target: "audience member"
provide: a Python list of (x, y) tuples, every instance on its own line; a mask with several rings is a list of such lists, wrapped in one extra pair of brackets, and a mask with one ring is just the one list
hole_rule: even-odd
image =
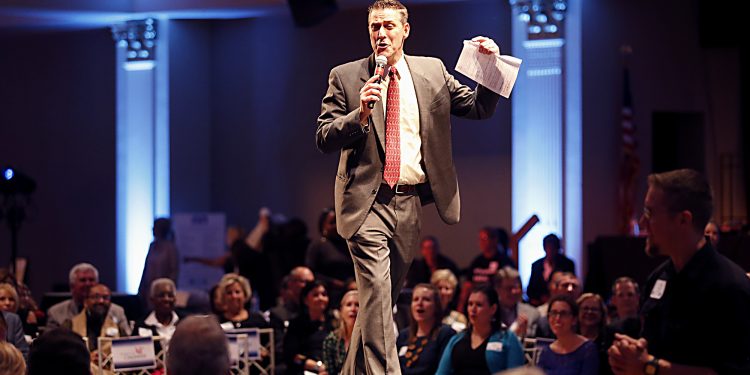
[(720, 238), (720, 230), (717, 224), (713, 221), (709, 221), (706, 225), (704, 231), (704, 235), (708, 238), (711, 245), (714, 249), (718, 249), (718, 245)]
[(397, 345), (401, 370), (403, 375), (432, 375), (436, 372), (440, 358), (449, 340), (456, 332), (449, 326), (441, 323), (443, 315), (440, 300), (440, 292), (433, 284), (420, 283), (413, 288), (410, 312), (410, 326), (401, 331), (397, 339)]
[[(72, 298), (56, 304), (49, 308), (47, 314), (47, 323), (46, 328), (49, 329), (60, 327), (65, 320), (70, 320), (82, 311), (87, 296), (91, 287), (99, 283), (99, 276), (98, 271), (93, 265), (86, 263), (80, 263), (72, 267), (69, 273), (69, 282)], [(113, 320), (123, 332), (130, 332), (129, 323), (122, 307), (116, 304), (112, 303), (109, 309), (109, 314)]]
[(579, 308), (578, 319), (578, 333), (594, 343), (597, 350), (599, 367), (598, 374), (603, 375), (610, 374), (611, 370), (608, 363), (608, 359), (607, 350), (612, 341), (611, 334), (607, 329), (607, 308), (602, 297), (600, 295), (592, 293), (585, 293), (578, 298), (577, 303)]
[(575, 329), (579, 314), (577, 302), (569, 295), (563, 294), (550, 298), (548, 317), (551, 329), (557, 338), (549, 347), (543, 348), (540, 354), (538, 365), (548, 375), (597, 375), (599, 370), (599, 359), (596, 344), (585, 337), (577, 334)]
[(331, 208), (326, 208), (319, 217), (318, 228), (321, 236), (320, 239), (311, 243), (307, 250), (305, 264), (306, 266), (315, 271), (317, 278), (325, 282), (330, 293), (332, 300), (338, 303), (345, 290), (345, 280), (354, 277), (354, 267), (352, 258), (345, 239), (337, 233), (335, 211)]
[(175, 295), (176, 287), (173, 281), (167, 278), (161, 278), (153, 281), (150, 288), (150, 301), (154, 308), (145, 319), (136, 323), (133, 330), (133, 335), (144, 336), (159, 336), (164, 338), (168, 344), (176, 329), (176, 325), (180, 319), (178, 315), (175, 311)]
[(333, 375), (340, 374), (344, 363), (351, 338), (359, 307), (358, 290), (352, 290), (345, 293), (340, 303), (339, 318), (338, 327), (327, 336), (323, 343), (322, 361), (328, 373)]
[(459, 375), (464, 374), (493, 374), (511, 368), (522, 366), (524, 362), (523, 352), (518, 338), (510, 331), (504, 328), (501, 322), (499, 301), (497, 293), (490, 285), (482, 284), (474, 287), (469, 296), (467, 311), (469, 315), (470, 324), (467, 330), (453, 336), (447, 345), (442, 355), (436, 374), (444, 375), (451, 374)]
[(0, 315), (2, 315), (2, 328), (4, 328), (4, 335), (0, 336), (5, 338), (5, 341), (13, 345), (23, 354), (24, 358), (28, 357), (29, 346), (24, 336), (22, 323), (18, 315), (11, 312), (2, 311)]
[(288, 322), (295, 318), (300, 308), (299, 302), (300, 300), (300, 293), (306, 284), (314, 281), (315, 277), (312, 271), (306, 267), (301, 266), (292, 269), (288, 276), (283, 279), (281, 287), (280, 300), (276, 307), (270, 310), (271, 316), (283, 322)]
[(90, 356), (83, 339), (78, 335), (69, 330), (60, 328), (55, 328), (46, 331), (42, 334), (32, 343), (29, 354), (28, 365), (28, 375), (48, 375), (53, 374), (76, 375), (91, 375), (90, 362)]
[(80, 313), (62, 323), (62, 327), (69, 329), (83, 337), (88, 338), (88, 345), (91, 352), (98, 350), (98, 337), (119, 337), (128, 336), (130, 332), (128, 326), (123, 326), (116, 321), (110, 310), (111, 304), (111, 291), (105, 284), (97, 284), (91, 287), (84, 304), (84, 308)]
[(7, 332), (8, 328), (7, 323), (5, 319), (5, 315), (2, 313), (0, 313), (0, 341), (7, 341)]
[(230, 361), (227, 338), (214, 316), (189, 316), (181, 321), (173, 335), (168, 351), (167, 360), (168, 374), (173, 375), (220, 375), (229, 374)]
[(150, 245), (146, 258), (140, 283), (138, 293), (144, 305), (149, 302), (149, 290), (152, 282), (159, 278), (168, 278), (177, 282), (178, 272), (179, 260), (177, 248), (174, 243), (174, 236), (170, 219), (166, 218), (159, 218), (154, 221), (152, 231), (154, 238)]
[(252, 290), (248, 280), (242, 276), (234, 273), (224, 274), (219, 283), (219, 289), (221, 297), (221, 304), (224, 310), (219, 319), (224, 329), (252, 328), (268, 328), (269, 324), (264, 317), (264, 316), (257, 312), (247, 310), (246, 305), (252, 295)]
[(300, 302), (301, 310), (298, 316), (290, 322), (284, 341), (284, 354), (288, 375), (303, 374), (304, 371), (312, 371), (319, 374), (328, 374), (327, 367), (322, 363), (323, 342), (332, 330), (333, 317), (329, 309), (329, 298), (324, 283), (316, 280), (305, 285), (300, 294)]
[(443, 313), (442, 323), (451, 326), (455, 331), (459, 332), (465, 329), (468, 321), (465, 315), (455, 310), (455, 293), (458, 282), (455, 275), (449, 270), (445, 269), (435, 270), (430, 279), (431, 284), (438, 288), (440, 293), (441, 309)]
[(548, 283), (552, 274), (556, 271), (562, 271), (575, 273), (575, 266), (573, 262), (563, 254), (560, 240), (555, 234), (550, 234), (543, 238), (543, 246), (546, 254), (544, 258), (541, 258), (532, 264), (531, 274), (527, 288), (527, 296), (532, 304), (537, 305), (544, 303), (550, 298), (550, 292), (548, 289)]
[(44, 312), (40, 310), (27, 285), (16, 279), (16, 277), (5, 268), (0, 268), (0, 284), (8, 284), (14, 287), (17, 297), (16, 302), (17, 314), (21, 317), (24, 328), (24, 332), (31, 337), (36, 337), (40, 320), (45, 318)]
[(420, 243), (420, 249), (422, 257), (414, 260), (407, 274), (407, 279), (406, 286), (411, 288), (420, 283), (429, 283), (434, 272), (440, 269), (448, 269), (456, 275), (459, 275), (459, 270), (455, 263), (449, 258), (443, 255), (440, 250), (440, 246), (436, 237), (432, 236), (425, 236)]
[(11, 344), (6, 342), (0, 341), (0, 375), (26, 375), (26, 364), (23, 356), (20, 351)]
[(531, 337), (535, 337), (538, 322), (540, 315), (534, 307), (522, 301), (523, 294), (520, 275), (516, 269), (506, 266), (499, 270), (494, 279), (494, 286), (499, 296), (501, 321), (520, 338)]
[(741, 268), (716, 251), (704, 235), (704, 229), (712, 214), (713, 202), (711, 189), (706, 178), (694, 170), (684, 169), (649, 175), (643, 213), (640, 220), (641, 228), (647, 229), (646, 253), (650, 255), (665, 255), (669, 258), (651, 274), (646, 283), (640, 312), (643, 317), (642, 339), (637, 339), (624, 335), (616, 335), (616, 340), (609, 350), (609, 361), (615, 374), (641, 373), (666, 375), (695, 373), (714, 374), (750, 374), (750, 282)]
[(625, 334), (634, 338), (639, 338), (641, 330), (641, 319), (638, 313), (640, 294), (637, 282), (629, 277), (620, 277), (613, 283), (612, 290), (611, 304), (614, 308), (615, 312), (608, 329), (611, 332)]
[(0, 311), (15, 313), (21, 318), (23, 327), (23, 332), (31, 337), (36, 337), (38, 331), (37, 320), (35, 312), (26, 308), (20, 308), (20, 303), (18, 294), (15, 287), (11, 284), (7, 283), (0, 283)]
[(498, 228), (485, 227), (479, 230), (479, 242), (480, 254), (471, 263), (467, 271), (467, 277), (473, 285), (484, 283), (489, 283), (500, 268), (507, 266), (515, 267), (506, 253), (506, 249), (500, 246)]
[[(581, 288), (579, 280), (573, 273), (567, 272), (557, 272), (553, 274), (553, 279), (557, 280), (554, 287), (551, 288), (554, 295), (567, 295), (575, 301), (581, 296)], [(549, 310), (549, 300), (546, 303), (537, 307), (537, 309), (542, 317), (538, 322), (537, 329), (537, 337), (548, 338), (556, 338), (553, 332), (550, 328), (549, 320), (547, 318), (547, 313)], [(541, 309), (545, 309), (545, 311), (540, 311)]]

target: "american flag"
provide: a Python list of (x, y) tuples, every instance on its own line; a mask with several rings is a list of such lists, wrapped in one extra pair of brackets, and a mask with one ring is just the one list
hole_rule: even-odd
[(640, 161), (636, 152), (637, 146), (637, 142), (635, 137), (636, 127), (633, 121), (633, 109), (631, 92), (630, 88), (629, 71), (626, 63), (623, 72), (623, 102), (621, 110), (621, 154), (618, 196), (619, 200), (619, 229), (622, 234), (634, 234), (634, 229), (632, 224), (635, 218), (634, 211), (634, 188), (640, 165)]

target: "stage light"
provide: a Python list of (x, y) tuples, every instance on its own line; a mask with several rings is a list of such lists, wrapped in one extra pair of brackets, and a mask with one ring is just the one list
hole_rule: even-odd
[(156, 48), (155, 40), (157, 39), (157, 25), (154, 19), (149, 18), (144, 20), (131, 20), (121, 24), (113, 25), (111, 29), (113, 37), (119, 47), (127, 49), (126, 54), (126, 62), (154, 60)]
[(530, 25), (528, 28), (528, 33), (531, 34), (539, 34), (543, 31), (542, 30), (541, 26), (534, 24), (535, 25)]
[(23, 173), (10, 166), (8, 166), (2, 169), (2, 179), (0, 179), (0, 192), (6, 196), (18, 194), (23, 194), (28, 195), (34, 192), (37, 183), (31, 178), (27, 176)]
[(561, 37), (562, 30), (565, 13), (567, 9), (567, 0), (509, 0), (510, 6), (518, 11), (517, 16), (520, 22), (529, 24), (527, 27), (527, 32), (529, 39), (539, 40), (546, 39), (555, 39)]
[(548, 18), (546, 14), (542, 13), (538, 13), (535, 17), (536, 22), (542, 24), (546, 24), (548, 20)]
[(3, 175), (6, 181), (8, 181), (12, 179), (14, 175), (14, 172), (12, 168), (7, 168), (3, 171)]

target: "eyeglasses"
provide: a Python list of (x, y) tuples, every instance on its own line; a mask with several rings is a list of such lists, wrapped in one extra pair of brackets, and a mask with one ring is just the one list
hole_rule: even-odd
[(572, 316), (572, 315), (571, 311), (563, 311), (551, 310), (553, 311), (549, 311), (548, 316), (551, 318), (557, 317), (562, 318), (564, 318)]
[(585, 313), (599, 313), (601, 312), (599, 308), (595, 307), (583, 307), (585, 308), (581, 308), (581, 311)]
[(111, 299), (111, 295), (93, 294), (91, 295), (89, 295), (88, 298), (95, 301), (99, 300), (110, 301)]

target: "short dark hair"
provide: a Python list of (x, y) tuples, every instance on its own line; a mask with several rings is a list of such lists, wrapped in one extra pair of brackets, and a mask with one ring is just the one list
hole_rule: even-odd
[(70, 375), (90, 375), (90, 354), (82, 338), (75, 333), (67, 329), (61, 328), (55, 328), (44, 333), (34, 340), (30, 348), (28, 359), (28, 375), (45, 375), (55, 373)]
[(632, 283), (634, 286), (636, 293), (636, 294), (640, 295), (639, 285), (638, 284), (633, 278), (627, 276), (623, 276), (618, 278), (613, 282), (611, 290), (612, 296), (614, 296), (616, 292), (616, 286), (620, 284), (628, 283)]
[(683, 211), (690, 211), (693, 217), (693, 228), (702, 234), (713, 213), (713, 200), (711, 188), (706, 178), (700, 173), (691, 169), (681, 169), (667, 172), (652, 174), (648, 176), (648, 186), (660, 190), (664, 193), (665, 203), (667, 207), (671, 212), (675, 213)]
[(552, 233), (551, 233), (544, 237), (543, 242), (543, 247), (546, 248), (548, 244), (553, 246), (559, 251), (561, 247), (561, 242), (558, 236)]
[(368, 24), (369, 22), (369, 17), (373, 10), (377, 10), (392, 9), (399, 11), (401, 15), (401, 20), (402, 24), (406, 24), (408, 21), (408, 10), (400, 1), (396, 0), (378, 0), (371, 4), (368, 8)]
[(575, 299), (571, 296), (567, 294), (561, 294), (551, 298), (549, 301), (548, 310), (548, 316), (554, 302), (563, 302), (569, 305), (572, 315), (576, 319), (578, 319), (579, 308), (577, 303)]
[(485, 295), (488, 301), (489, 305), (496, 305), (497, 307), (494, 317), (491, 324), (492, 328), (492, 332), (500, 331), (504, 329), (502, 321), (502, 313), (498, 295), (497, 292), (491, 284), (487, 283), (482, 283), (473, 287), (470, 294), (480, 293)]

